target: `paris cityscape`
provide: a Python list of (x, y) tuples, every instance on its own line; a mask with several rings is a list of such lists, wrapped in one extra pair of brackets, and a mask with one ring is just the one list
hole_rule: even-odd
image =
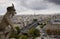
[[(60, 35), (60, 33), (58, 34), (55, 33), (56, 31), (54, 32), (54, 31), (52, 31), (52, 30), (56, 30), (59, 31), (60, 30), (60, 27), (59, 24), (60, 24), (59, 22), (60, 22), (60, 14), (54, 14), (54, 15), (17, 15), (12, 18), (14, 24), (15, 25), (15, 27), (19, 27), (19, 29), (22, 29), (23, 27), (25, 27), (29, 25), (30, 26), (29, 24), (33, 25), (32, 23), (33, 23), (33, 21), (34, 19), (37, 19), (38, 21), (41, 21), (42, 23), (46, 23), (46, 25), (42, 28), (42, 32), (41, 32), (41, 28), (38, 27), (41, 26), (41, 25), (36, 26), (35, 28), (37, 28), (39, 30), (39, 32), (41, 32), (40, 34), (43, 34), (43, 37), (44, 39), (59, 39), (60, 36), (59, 35)], [(46, 33), (46, 29), (51, 29), (52, 32), (50, 32), (50, 35), (49, 32), (48, 33)], [(0, 23), (3, 17), (3, 15), (0, 15)], [(35, 39), (41, 39), (40, 36)], [(48, 21), (48, 23), (46, 23)], [(53, 33), (51, 34), (51, 33)], [(35, 24), (34, 25), (35, 25)], [(32, 26), (33, 27), (33, 26)], [(28, 30), (28, 29), (27, 29)], [(44, 34), (43, 33), (44, 33)], [(55, 33), (55, 34), (54, 34)], [(56, 34), (56, 35), (55, 34)]]
[(60, 0), (0, 0), (0, 39), (60, 39)]

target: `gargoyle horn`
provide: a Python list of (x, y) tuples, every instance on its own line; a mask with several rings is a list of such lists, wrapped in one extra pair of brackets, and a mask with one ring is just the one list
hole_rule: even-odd
[(14, 7), (14, 4), (12, 2), (12, 7)]

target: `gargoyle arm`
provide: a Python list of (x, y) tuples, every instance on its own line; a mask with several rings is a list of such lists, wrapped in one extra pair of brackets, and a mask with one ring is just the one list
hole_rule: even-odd
[(12, 29), (13, 27), (13, 23), (11, 19), (6, 15), (5, 17), (6, 21), (11, 27)]

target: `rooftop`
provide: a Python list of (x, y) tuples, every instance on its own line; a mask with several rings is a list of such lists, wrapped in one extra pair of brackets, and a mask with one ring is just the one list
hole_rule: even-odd
[(54, 24), (60, 24), (60, 19), (54, 19), (50, 20), (51, 23)]

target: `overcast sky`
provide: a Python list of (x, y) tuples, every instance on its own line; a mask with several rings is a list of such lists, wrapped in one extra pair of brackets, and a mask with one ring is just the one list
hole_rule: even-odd
[(35, 12), (35, 14), (59, 14), (60, 12), (60, 0), (0, 0), (0, 15), (1, 15), (6, 13), (6, 9), (7, 7), (12, 5), (12, 2), (15, 6), (15, 7), (17, 14), (22, 14), (26, 15), (30, 14), (34, 14), (34, 10)]

